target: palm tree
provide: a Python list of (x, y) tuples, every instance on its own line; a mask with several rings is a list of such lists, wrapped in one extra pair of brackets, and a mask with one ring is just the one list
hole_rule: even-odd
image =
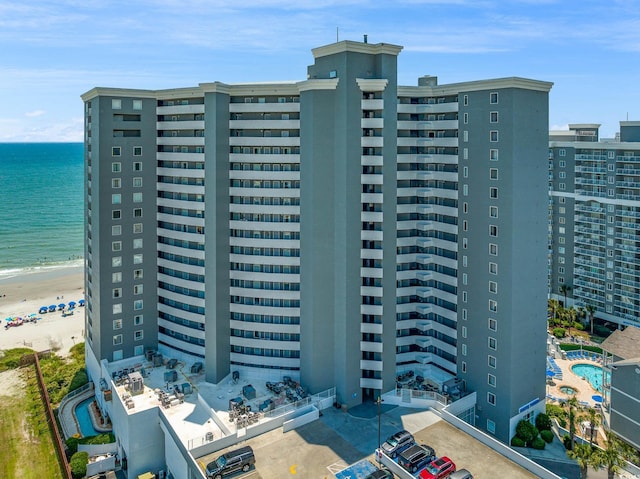
[(575, 459), (580, 469), (580, 479), (587, 479), (588, 467), (599, 464), (598, 460), (591, 446), (586, 444), (577, 444), (571, 451), (567, 451), (567, 455), (572, 459)]
[(621, 470), (626, 460), (631, 459), (634, 455), (634, 454), (630, 447), (623, 443), (610, 433), (609, 436), (605, 442), (605, 449), (597, 452), (594, 460), (594, 464), (596, 468), (606, 467), (608, 479), (614, 479), (615, 474)]
[(557, 315), (561, 306), (560, 305), (559, 301), (555, 299), (550, 299), (548, 302), (548, 307), (549, 313), (550, 311), (552, 315), (551, 319), (554, 320), (557, 318)]
[(590, 334), (593, 335), (594, 333), (594, 319), (595, 313), (597, 309), (593, 304), (587, 304), (585, 308), (587, 312), (589, 317), (590, 327)]
[(570, 446), (570, 450), (573, 450), (575, 445), (576, 421), (576, 410), (578, 407), (578, 402), (576, 397), (572, 396), (567, 402), (569, 409), (569, 424)]
[(565, 284), (561, 284), (559, 288), (559, 289), (561, 293), (564, 297), (564, 301), (563, 305), (566, 309), (567, 305), (567, 293), (572, 289), (571, 286), (569, 286)]
[(587, 411), (587, 415), (583, 416), (581, 419), (587, 420), (589, 423), (590, 431), (590, 435), (589, 446), (593, 446), (593, 444), (595, 429), (599, 424), (599, 419), (597, 415), (597, 411), (593, 408), (589, 408)]
[(571, 336), (571, 328), (576, 319), (578, 312), (574, 307), (571, 307), (566, 310), (567, 314), (567, 317), (569, 325), (568, 332), (569, 336)]

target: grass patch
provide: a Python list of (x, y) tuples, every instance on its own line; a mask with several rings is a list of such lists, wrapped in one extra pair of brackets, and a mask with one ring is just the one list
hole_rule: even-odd
[(2, 403), (0, 410), (0, 443), (3, 449), (0, 455), (0, 477), (4, 478), (39, 479), (44, 478), (59, 479), (63, 478), (57, 458), (51, 435), (47, 424), (44, 406), (41, 400), (35, 377), (35, 366), (31, 366), (21, 369), (21, 375), (26, 383), (26, 387), (20, 391), (25, 397), (9, 396), (0, 396)]

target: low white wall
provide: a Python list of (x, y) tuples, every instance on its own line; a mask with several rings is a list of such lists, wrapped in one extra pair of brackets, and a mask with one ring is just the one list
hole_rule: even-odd
[(302, 414), (302, 415), (290, 420), (284, 422), (282, 426), (283, 428), (283, 432), (287, 432), (301, 426), (311, 422), (319, 418), (319, 410), (312, 406), (310, 411)]
[(89, 477), (97, 474), (115, 469), (115, 454), (110, 456), (105, 458), (105, 459), (87, 464), (87, 469), (86, 476)]
[(89, 456), (95, 456), (112, 453), (115, 454), (117, 453), (117, 445), (114, 441), (113, 443), (103, 444), (78, 444), (78, 451), (84, 451), (88, 452)]

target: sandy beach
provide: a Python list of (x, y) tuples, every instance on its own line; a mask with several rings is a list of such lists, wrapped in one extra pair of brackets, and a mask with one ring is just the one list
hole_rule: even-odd
[[(75, 306), (74, 315), (63, 317), (61, 311), (38, 315), (39, 307), (84, 299), (84, 275), (82, 266), (69, 267), (28, 273), (6, 278), (0, 278), (0, 320), (3, 324), (0, 328), (0, 351), (20, 347), (26, 347), (39, 351), (50, 349), (56, 349), (59, 355), (66, 355), (73, 344), (84, 341), (84, 307)], [(35, 322), (30, 322), (5, 329), (6, 322), (5, 318), (15, 316), (24, 317), (34, 313), (42, 319)]]

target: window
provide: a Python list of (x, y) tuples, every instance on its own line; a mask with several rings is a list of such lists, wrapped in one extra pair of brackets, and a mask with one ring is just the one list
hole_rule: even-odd
[(492, 312), (497, 312), (498, 307), (497, 305), (497, 301), (493, 300), (489, 300), (489, 310)]
[(121, 204), (121, 194), (112, 194), (112, 204)]
[(133, 187), (142, 187), (142, 178), (140, 177), (134, 177), (133, 180)]
[(462, 311), (462, 318), (463, 320), (467, 320), (468, 314), (468, 310), (463, 308)]
[(467, 368), (466, 366), (466, 362), (464, 361), (462, 361), (461, 367), (461, 371), (462, 373), (466, 373)]
[(496, 386), (496, 376), (491, 374), (488, 374), (487, 381), (488, 385), (494, 387)]
[(563, 267), (558, 267), (558, 273), (560, 274), (564, 274), (565, 272), (565, 268)]
[(138, 234), (143, 232), (143, 227), (142, 223), (135, 223), (133, 226), (133, 232), (134, 234)]
[(115, 314), (121, 314), (122, 312), (122, 304), (120, 303), (116, 304), (113, 304), (112, 307), (112, 313)]
[(115, 298), (120, 298), (122, 295), (122, 289), (120, 288), (114, 288), (112, 291), (112, 297)]
[(498, 149), (490, 149), (490, 161), (498, 161)]
[(113, 345), (117, 345), (122, 344), (123, 338), (123, 334), (113, 335)]
[(462, 224), (463, 228), (463, 231), (468, 231), (468, 222), (467, 220), (463, 220)]
[(565, 258), (563, 257), (559, 257), (558, 259), (558, 263), (560, 264), (564, 264), (565, 262)]
[(498, 123), (498, 113), (497, 111), (494, 111), (490, 112), (490, 123)]
[(559, 172), (558, 178), (559, 177), (561, 179), (566, 179), (566, 172)]
[(467, 346), (466, 344), (462, 344), (461, 351), (463, 356), (466, 356), (467, 354)]
[(495, 406), (496, 404), (496, 396), (494, 393), (488, 392), (487, 395), (487, 402), (491, 405)]
[(112, 99), (112, 109), (116, 110), (120, 110), (122, 107), (122, 100), (120, 99)]
[(488, 358), (488, 366), (492, 368), (496, 368), (496, 358), (493, 356), (489, 355)]
[(492, 274), (497, 274), (498, 271), (498, 267), (497, 263), (490, 262), (489, 265), (489, 273)]
[(463, 148), (463, 158), (464, 160), (468, 160), (468, 148)]
[(141, 238), (135, 238), (133, 241), (133, 249), (141, 249), (143, 246), (143, 239)]
[(566, 184), (564, 183), (559, 183), (559, 190), (563, 191), (566, 190)]
[(497, 294), (497, 282), (491, 281), (489, 281), (489, 292), (492, 293)]
[(566, 202), (566, 198), (564, 197), (560, 197), (559, 199), (559, 203), (561, 204), (565, 204)]
[(468, 184), (463, 184), (463, 196), (468, 196)]
[(498, 142), (498, 131), (496, 130), (491, 130), (490, 133), (490, 141), (493, 142)]
[(563, 168), (566, 167), (566, 161), (564, 160), (560, 160), (559, 163), (559, 167)]
[(136, 269), (135, 271), (134, 269), (133, 275), (134, 279), (142, 279), (143, 277), (143, 270), (141, 269)]
[(463, 95), (463, 105), (466, 106), (468, 105), (468, 95)]
[(134, 162), (133, 165), (133, 170), (136, 171), (142, 171), (142, 163), (140, 162)]
[(563, 217), (559, 217), (559, 224), (565, 224), (565, 218)]
[(498, 102), (498, 92), (491, 92), (490, 95), (490, 104), (497, 104)]
[[(462, 276), (462, 283), (463, 285), (467, 285), (468, 283), (468, 275), (467, 273), (463, 273)], [(466, 259), (466, 255), (464, 258)], [(467, 264), (463, 265), (466, 266), (466, 265)]]
[(465, 130), (463, 132), (463, 142), (468, 142), (468, 132), (469, 131)]
[(496, 338), (490, 337), (488, 339), (488, 347), (493, 350), (496, 350), (497, 348), (497, 342)]
[(143, 309), (143, 300), (135, 300), (134, 303), (134, 310), (138, 311)]
[(121, 210), (112, 210), (112, 219), (116, 220), (121, 218)]
[(117, 173), (121, 172), (121, 163), (119, 162), (114, 162), (113, 161), (111, 170), (113, 173)]
[(463, 116), (463, 122), (464, 124), (468, 124), (468, 113), (464, 113)]
[(112, 188), (120, 188), (121, 186), (121, 179), (119, 178), (113, 178), (112, 181)]
[(492, 434), (495, 434), (495, 422), (489, 419), (487, 419), (487, 431)]
[(497, 244), (490, 243), (489, 246), (489, 254), (493, 256), (497, 256), (498, 252), (498, 248)]
[(141, 284), (139, 285), (134, 285), (134, 295), (138, 295), (143, 294), (143, 285)]
[(133, 263), (136, 264), (142, 264), (143, 260), (143, 254), (134, 254), (133, 257)]
[(133, 102), (133, 110), (142, 110), (142, 100), (137, 99), (139, 100), (134, 99)]
[(112, 251), (121, 251), (122, 247), (122, 242), (120, 241), (115, 241), (113, 242), (112, 243)]
[(135, 208), (133, 211), (133, 216), (136, 217), (142, 217), (142, 208)]
[(143, 324), (143, 315), (135, 315), (134, 318), (134, 325), (138, 326)]
[(133, 202), (136, 203), (141, 203), (143, 200), (143, 196), (142, 192), (135, 192), (137, 193), (133, 193)]
[(120, 267), (122, 264), (122, 257), (120, 256), (116, 256), (118, 257), (112, 257), (112, 267)]
[(497, 237), (498, 235), (498, 227), (495, 225), (489, 225), (489, 235), (492, 237)]
[(462, 294), (462, 302), (465, 303), (468, 301), (468, 293), (467, 291), (463, 291)]
[(462, 331), (461, 329), (462, 335), (463, 338), (467, 338), (467, 328), (466, 326), (462, 326)]
[(113, 225), (112, 228), (112, 236), (117, 236), (121, 235), (122, 231), (122, 229), (121, 225)]
[(467, 202), (463, 202), (463, 213), (468, 213), (468, 204)]
[(465, 166), (463, 168), (463, 176), (464, 178), (468, 178), (468, 168), (469, 167)]
[(144, 354), (144, 345), (138, 345), (134, 347), (134, 356), (140, 356)]
[(489, 216), (492, 218), (498, 218), (498, 207), (494, 206), (490, 206), (490, 212)]
[(143, 339), (143, 330), (139, 330), (134, 332), (134, 339), (135, 341), (139, 341)]
[(112, 274), (112, 283), (118, 283), (122, 281), (122, 273), (120, 272), (115, 272), (113, 273)]
[(559, 156), (561, 157), (565, 157), (566, 155), (566, 150), (564, 149), (559, 149)]
[(117, 320), (113, 320), (113, 330), (117, 330), (122, 329), (122, 319), (115, 319)]
[(490, 198), (495, 199), (499, 198), (498, 197), (498, 188), (496, 187), (490, 187)]
[(464, 238), (462, 238), (463, 249), (467, 249), (468, 245), (468, 240), (465, 236)]
[(611, 204), (610, 204), (608, 205), (607, 206), (607, 211), (610, 212), (615, 212), (615, 205)]
[(112, 147), (112, 156), (116, 157), (121, 156), (121, 147)]
[(488, 326), (489, 330), (493, 331), (497, 331), (497, 320), (493, 318), (489, 318), (488, 321)]
[(490, 175), (489, 176), (491, 180), (498, 180), (498, 169), (496, 168), (490, 168), (489, 171)]

